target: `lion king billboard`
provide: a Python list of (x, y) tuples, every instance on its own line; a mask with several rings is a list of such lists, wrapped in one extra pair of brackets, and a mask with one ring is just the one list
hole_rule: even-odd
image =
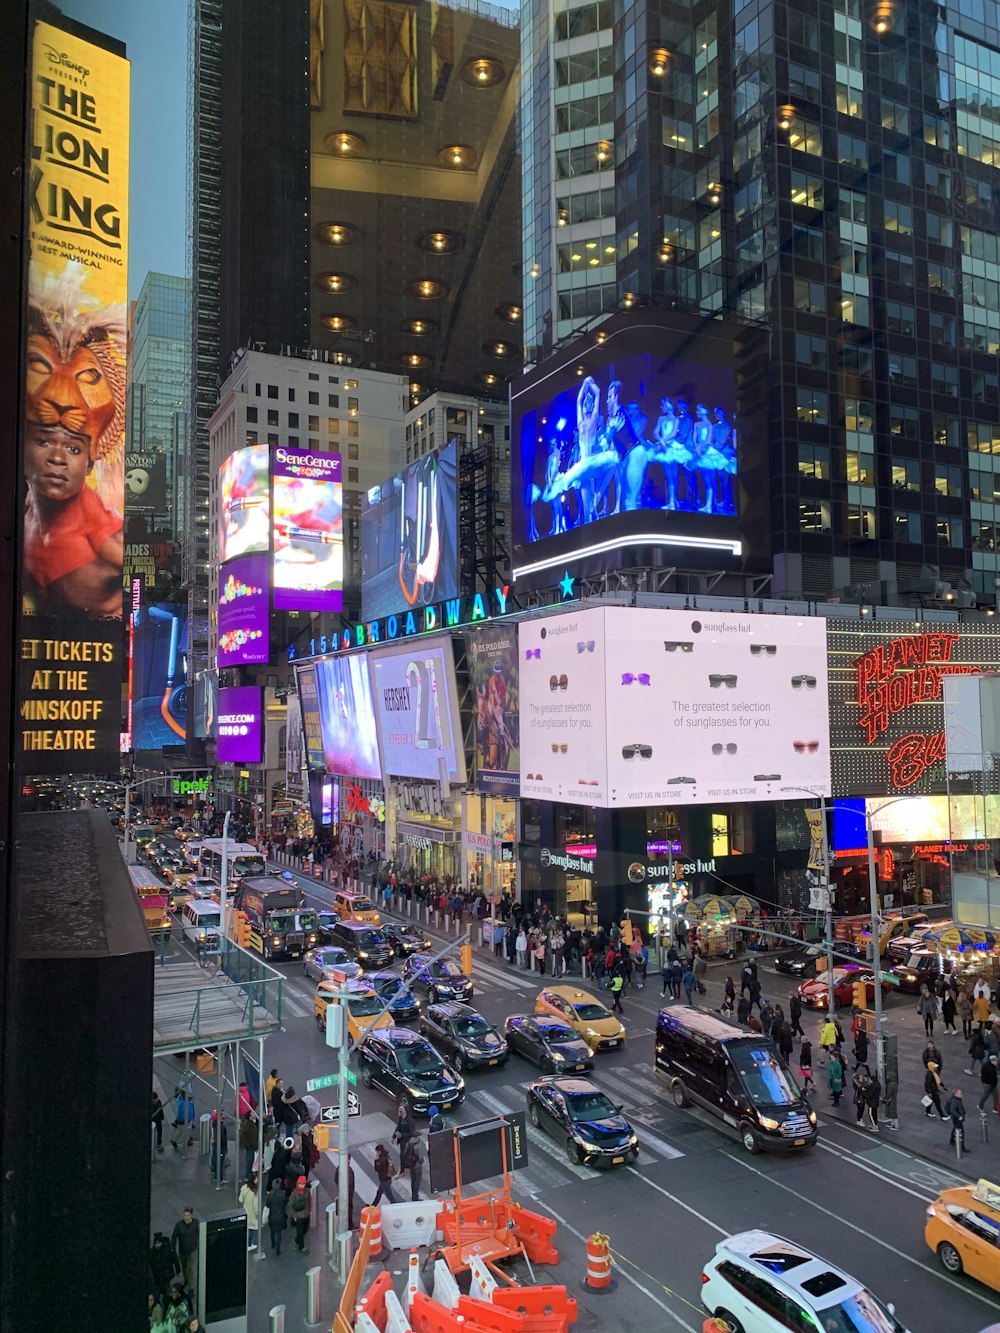
[(117, 769), (122, 659), (123, 496), (125, 451), (130, 67), (120, 44), (93, 31), (36, 22), (32, 42), (28, 297), (25, 333), (25, 409), (21, 441), (24, 488), (22, 564), (21, 717), (22, 755), (33, 772)]

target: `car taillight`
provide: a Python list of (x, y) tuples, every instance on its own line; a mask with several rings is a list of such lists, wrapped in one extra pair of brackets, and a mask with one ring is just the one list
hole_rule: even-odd
[(708, 1283), (710, 1279), (707, 1272), (703, 1271), (701, 1276), (702, 1284)]

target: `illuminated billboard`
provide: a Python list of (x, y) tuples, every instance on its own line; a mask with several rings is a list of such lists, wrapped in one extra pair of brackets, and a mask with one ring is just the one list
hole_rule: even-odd
[(761, 461), (766, 452), (766, 431), (760, 427), (766, 407), (752, 372), (760, 339), (734, 323), (667, 311), (645, 311), (608, 320), (598, 339), (589, 333), (511, 383), (512, 511), (515, 581), (551, 583), (574, 557), (581, 572), (649, 562), (656, 549), (676, 553), (678, 548), (736, 558), (743, 553), (745, 533), (766, 540)]
[(786, 799), (789, 792), (830, 793), (829, 711), (826, 690), (826, 622), (819, 618), (698, 612), (669, 609), (605, 607), (527, 621), (519, 627), (520, 705), (525, 724), (521, 748), (521, 794), (606, 808)]
[(325, 771), (325, 762), (316, 678), (316, 667), (313, 662), (296, 668), (297, 690), (301, 709), (307, 764), (310, 772), (321, 773)]
[(267, 552), (270, 547), (269, 451), (267, 446), (257, 444), (236, 450), (220, 467), (218, 544), (220, 563), (255, 552)]
[(341, 657), (320, 659), (315, 663), (316, 681), (325, 767), (327, 773), (356, 778), (380, 779), (382, 775), (367, 658), (366, 654), (352, 654)]
[(343, 505), (342, 464), (340, 455), (277, 447), (273, 461), (273, 497), (272, 501), (274, 605), (275, 609), (340, 612), (343, 605)]
[(263, 725), (262, 692), (259, 687), (242, 686), (218, 689), (217, 760), (221, 763), (259, 763), (262, 757)]
[(133, 651), (131, 712), (133, 749), (156, 751), (185, 744), (187, 734), (187, 605), (182, 603), (144, 606), (133, 612)]
[(24, 327), (25, 384), (22, 453), (24, 485), (20, 745), (32, 773), (118, 770), (123, 638), (123, 501), (125, 451), (130, 70), (122, 47), (110, 39), (104, 47), (46, 22), (35, 22), (32, 40), (29, 246), (27, 323)]
[(445, 784), (466, 782), (465, 756), (460, 723), (452, 644), (450, 638), (427, 638), (396, 648), (370, 654), (375, 710), (384, 772), (391, 776), (420, 778)]
[(255, 555), (232, 561), (219, 571), (217, 667), (265, 663), (269, 660), (269, 634), (268, 561), (266, 555)]
[(457, 497), (457, 443), (453, 440), (445, 449), (428, 454), (370, 491), (362, 501), (361, 524), (362, 588), (362, 615), (368, 621), (458, 596)]
[(520, 725), (519, 708), (519, 670), (517, 632), (513, 625), (486, 627), (465, 636), (470, 684), (475, 689), (475, 773), (477, 790), (488, 794), (514, 796), (519, 794)]
[(125, 461), (124, 484), (124, 499), (127, 515), (142, 514), (164, 514), (166, 510), (167, 484), (166, 455), (162, 453), (127, 454)]

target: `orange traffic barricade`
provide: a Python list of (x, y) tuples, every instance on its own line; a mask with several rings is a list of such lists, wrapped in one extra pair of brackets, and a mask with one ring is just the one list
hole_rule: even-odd
[(612, 1275), (610, 1247), (609, 1237), (601, 1233), (594, 1233), (587, 1239), (587, 1266), (584, 1287), (592, 1292), (605, 1293), (612, 1291), (616, 1285)]
[(362, 1232), (368, 1224), (369, 1218), (371, 1219), (370, 1245), (369, 1254), (371, 1258), (381, 1257), (382, 1251), (382, 1231), (381, 1208), (365, 1206), (362, 1210), (360, 1219)]

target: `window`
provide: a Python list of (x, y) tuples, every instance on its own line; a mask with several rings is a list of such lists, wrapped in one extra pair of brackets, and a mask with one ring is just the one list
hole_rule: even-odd
[(824, 284), (803, 278), (794, 278), (793, 298), (795, 309), (809, 314), (818, 315), (825, 313), (826, 305), (826, 292)]
[(907, 235), (913, 234), (913, 211), (912, 206), (887, 198), (884, 202), (885, 231)]
[(818, 210), (823, 209), (823, 183), (821, 178), (808, 175), (802, 172), (791, 171), (791, 181), (790, 198), (792, 203)]
[(297, 429), (299, 426), (299, 414), (291, 412), (288, 415), (288, 425), (290, 429)]
[(959, 377), (958, 368), (953, 365), (945, 365), (931, 361), (931, 386), (935, 391), (952, 395), (957, 395), (959, 390)]
[(840, 242), (840, 266), (842, 272), (863, 276), (868, 276), (868, 246), (859, 242), (842, 238)]
[(909, 111), (903, 104), (883, 97), (881, 101), (881, 122), (883, 129), (893, 130), (900, 134), (909, 135)]
[(948, 466), (937, 463), (935, 467), (935, 475), (934, 488), (939, 495), (951, 498), (962, 498), (962, 469), (956, 466)]
[(840, 217), (846, 220), (862, 224), (867, 223), (867, 197), (863, 192), (841, 188), (839, 193), (838, 208)]
[(929, 310), (929, 335), (930, 341), (942, 345), (951, 347), (955, 346), (955, 317), (936, 310)]
[(864, 139), (838, 132), (838, 161), (843, 164), (849, 165), (859, 170), (865, 170), (868, 164), (867, 149)]
[(927, 268), (927, 281), (928, 289), (949, 296), (955, 296), (955, 277), (954, 270), (951, 266), (942, 264), (932, 261), (928, 261)]
[(1000, 454), (1000, 424), (970, 421), (967, 424), (967, 442), (969, 450), (985, 454)]
[(246, 409), (246, 418), (247, 422), (254, 423), (258, 423), (258, 410), (256, 406), (248, 405)]
[(319, 373), (309, 372), (308, 377), (309, 380), (318, 382), (319, 378)]
[(822, 262), (825, 256), (824, 237), (822, 230), (794, 224), (792, 243), (793, 251), (796, 256), (815, 261)]
[(359, 409), (359, 400), (355, 397), (348, 397), (348, 413), (357, 413)]
[(268, 409), (267, 414), (267, 426), (279, 426), (279, 412), (275, 409)]
[(935, 520), (936, 540), (941, 545), (961, 548), (964, 544), (964, 524), (962, 519), (955, 517), (949, 516), (947, 517), (939, 517)]
[(953, 225), (951, 220), (935, 213), (929, 212), (925, 214), (927, 235), (928, 240), (950, 248), (953, 244)]
[(960, 419), (935, 415), (932, 419), (932, 437), (935, 445), (939, 447), (959, 447), (961, 436), (961, 424)]
[(935, 195), (941, 199), (950, 199), (952, 195), (952, 176), (948, 169), (929, 162), (924, 162), (924, 177), (928, 195)]
[(893, 490), (898, 491), (920, 492), (920, 465), (918, 460), (893, 458), (891, 466), (891, 479)]
[(800, 476), (813, 478), (819, 480), (828, 480), (830, 476), (829, 448), (805, 442), (799, 442), (799, 452), (798, 471)]
[(299, 448), (299, 437), (290, 435), (287, 442), (290, 448)]
[(794, 98), (802, 98), (819, 103), (821, 95), (821, 84), (819, 72), (794, 62), (788, 62), (788, 83), (789, 95)]
[(260, 383), (255, 383), (255, 395), (258, 399), (261, 395), (261, 387)]
[(871, 505), (859, 502), (849, 502), (847, 512), (847, 535), (850, 540), (870, 540), (876, 536), (876, 517), (874, 509)]
[(799, 505), (800, 523), (800, 530), (804, 532), (829, 532), (831, 528), (830, 502), (820, 500), (801, 501)]
[(319, 393), (315, 391), (310, 391), (308, 397), (309, 404), (319, 406)]
[(310, 415), (308, 418), (308, 429), (311, 431), (319, 431), (320, 428), (318, 416)]
[(874, 429), (874, 420), (872, 403), (847, 397), (844, 401), (845, 425), (847, 430), (867, 434), (872, 434)]
[(795, 358), (798, 363), (820, 370), (827, 368), (828, 364), (827, 342), (824, 338), (806, 334), (795, 334)]
[(922, 544), (922, 522), (920, 513), (895, 510), (894, 516), (894, 536), (896, 541), (917, 544)]
[(267, 385), (267, 395), (268, 399), (278, 399), (279, 394), (277, 385)]
[(793, 150), (819, 156), (822, 155), (822, 139), (819, 124), (795, 115), (789, 118), (789, 126), (786, 133), (788, 143)]
[[(359, 381), (354, 378), (349, 378), (344, 381), (345, 390), (356, 390), (359, 386)], [(338, 383), (337, 379), (331, 379), (330, 383)]]
[(254, 444), (258, 442), (258, 435), (257, 431), (246, 431), (246, 444)]
[(884, 262), (885, 266), (885, 275), (888, 280), (905, 285), (912, 288), (914, 281), (914, 263), (913, 256), (886, 249)]
[(846, 450), (846, 479), (849, 483), (870, 486), (875, 485), (874, 454), (852, 450)]
[(919, 436), (919, 411), (915, 408), (890, 403), (889, 410), (890, 435), (915, 441)]
[(797, 9), (790, 8), (787, 12), (787, 28), (789, 41), (809, 51), (819, 51), (819, 39), (818, 24), (816, 18)]
[(348, 482), (357, 483), (359, 478), (359, 469), (356, 467), (348, 467)]
[(349, 443), (348, 448), (348, 458), (356, 461), (359, 457), (359, 447), (357, 443)]
[(327, 428), (328, 434), (334, 435), (339, 434), (340, 426), (340, 420), (331, 418), (327, 420)]
[(914, 357), (904, 356), (894, 352), (890, 352), (888, 360), (888, 369), (890, 382), (901, 385), (916, 386), (917, 382), (917, 363)]
[(295, 389), (292, 387), (288, 387), (288, 402), (295, 402)]
[(826, 425), (828, 421), (829, 401), (827, 393), (806, 387), (800, 386), (796, 390), (796, 415), (799, 422), (816, 425)]
[(279, 441), (279, 436), (275, 433), (269, 433), (267, 439), (267, 443), (270, 445), (278, 445)]
[(359, 423), (353, 419), (347, 421), (347, 432), (348, 436), (358, 436), (359, 432)]
[(885, 180), (893, 181), (901, 185), (909, 185), (911, 181), (910, 159), (906, 154), (893, 152), (886, 150), (883, 155), (883, 172)]
[(915, 311), (913, 306), (888, 300), (885, 304), (886, 314), (886, 326), (889, 331), (909, 336), (913, 336), (915, 329)]
[(923, 119), (923, 135), (925, 143), (934, 145), (945, 150), (950, 149), (950, 124), (940, 117), (925, 113)]

